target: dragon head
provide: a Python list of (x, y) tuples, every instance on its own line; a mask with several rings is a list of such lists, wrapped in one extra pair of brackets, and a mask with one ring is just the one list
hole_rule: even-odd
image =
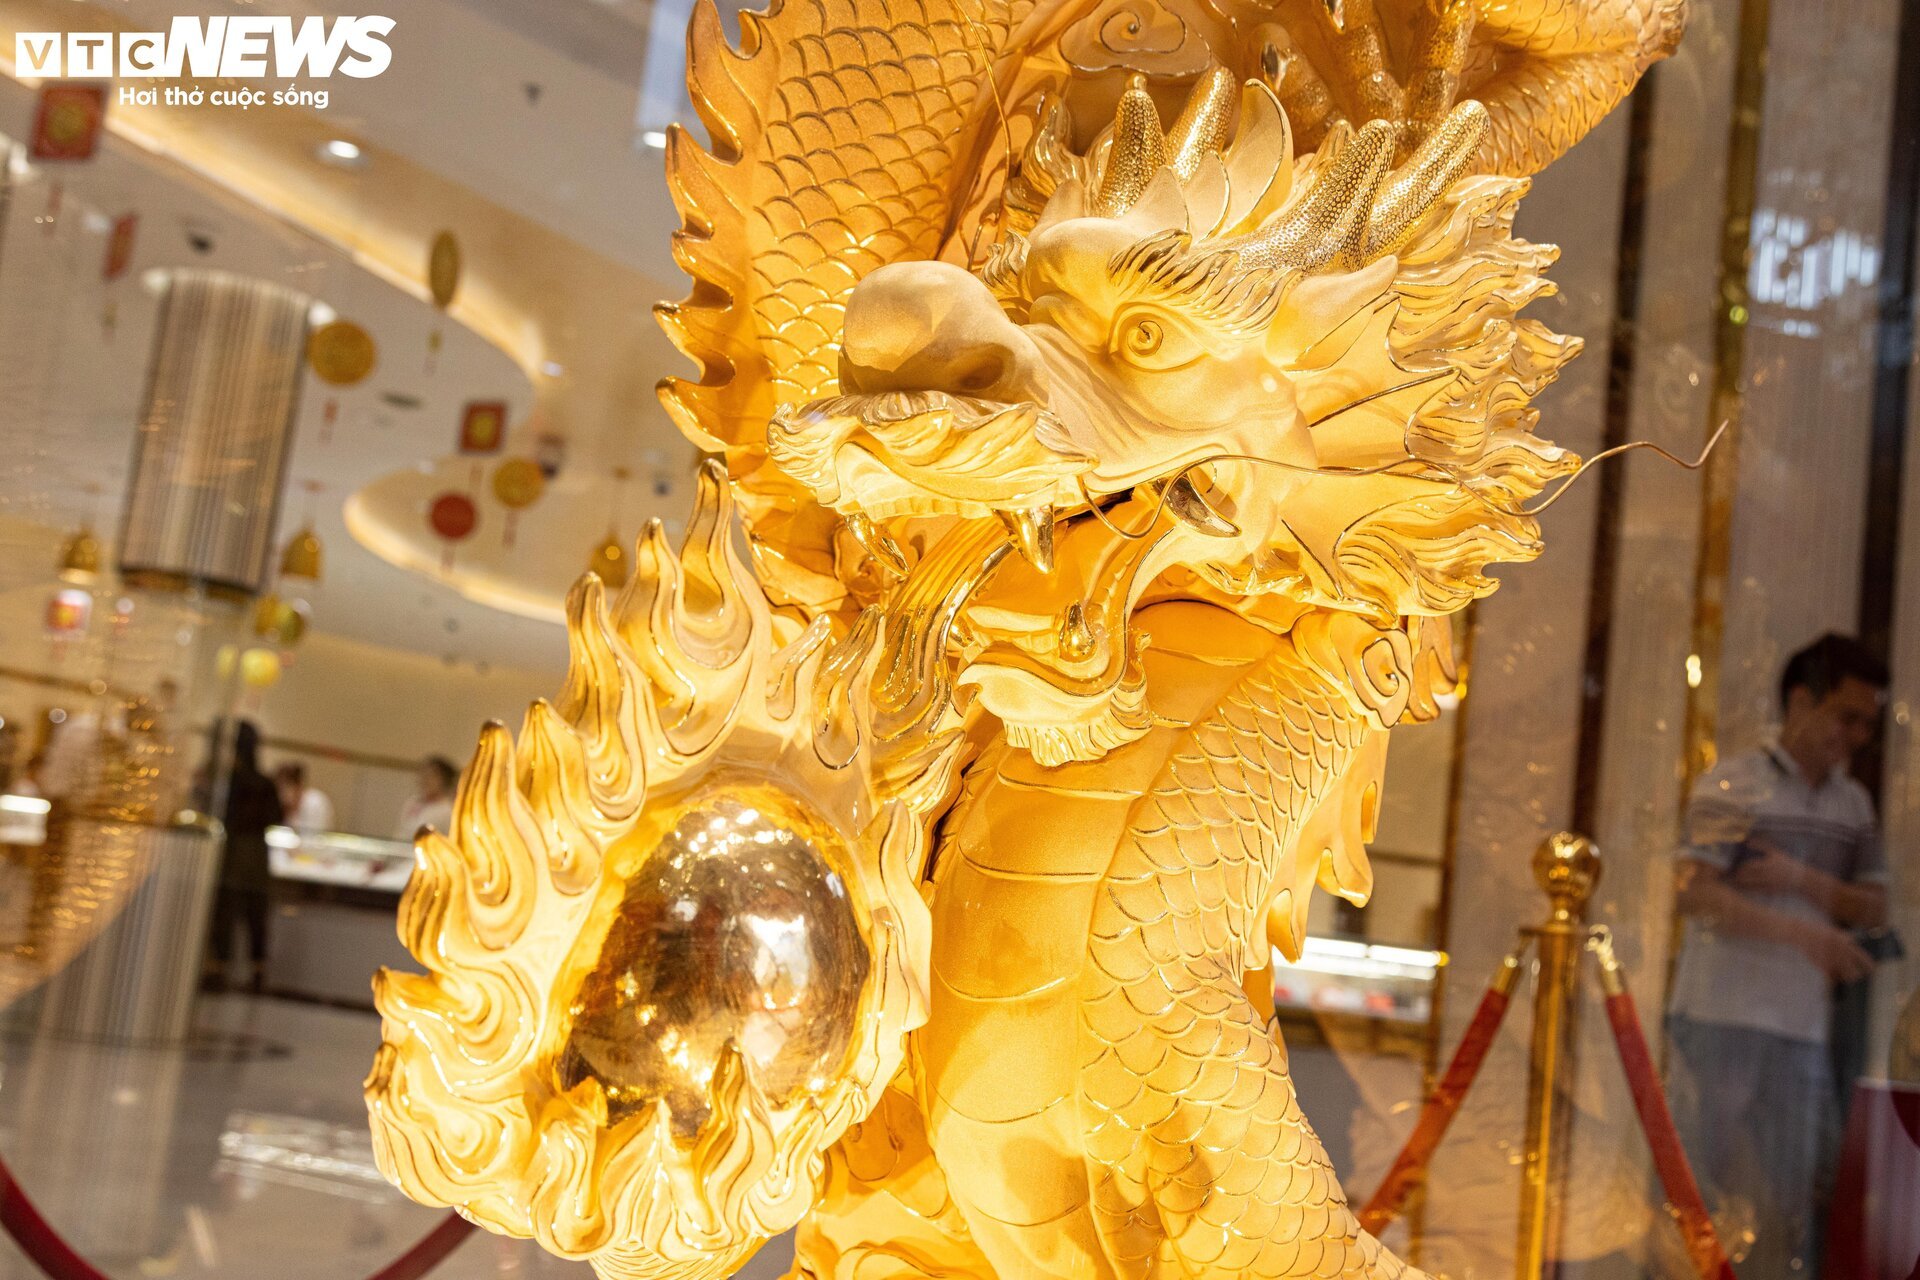
[(1217, 70), (1203, 78), (1170, 129), (1138, 82), (1085, 155), (1072, 153), (1065, 110), (1046, 110), (1005, 190), (998, 239), (977, 271), (939, 260), (886, 265), (863, 278), (846, 301), (838, 395), (781, 411), (770, 430), (770, 456), (882, 556), (892, 558), (916, 519), (998, 516), (1041, 570), (1052, 567), (1052, 546), (1076, 520), (1113, 522), (1128, 501), (1185, 532), (1183, 561), (1232, 595), (1275, 593), (1380, 619), (1444, 612), (1491, 588), (1480, 570), (1489, 560), (1530, 558), (1538, 543), (1521, 504), (1576, 460), (1532, 436), (1528, 401), (1578, 347), (1515, 313), (1548, 287), (1540, 276), (1553, 251), (1512, 239), (1509, 222), (1525, 180), (1465, 176), (1488, 127), (1484, 107), (1466, 101), (1396, 168), (1397, 125), (1339, 126), (1313, 154), (1296, 162), (1287, 121), (1270, 89)]

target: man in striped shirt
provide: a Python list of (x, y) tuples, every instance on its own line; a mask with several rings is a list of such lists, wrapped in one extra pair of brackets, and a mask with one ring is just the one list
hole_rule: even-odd
[(1836, 1108), (1827, 1043), (1833, 984), (1864, 979), (1874, 965), (1851, 931), (1881, 926), (1886, 914), (1886, 867), (1870, 796), (1847, 768), (1876, 731), (1888, 681), (1886, 666), (1854, 639), (1829, 634), (1790, 658), (1781, 680), (1782, 721), (1777, 739), (1726, 759), (1695, 784), (1687, 812), (1687, 843), (1680, 851), (1676, 907), (1686, 925), (1669, 1007), (1670, 1089), (1688, 1152), (1702, 1183), (1753, 1225), (1755, 1246), (1741, 1272), (1743, 1279), (1812, 1274), (1817, 1266), (1819, 1208)]

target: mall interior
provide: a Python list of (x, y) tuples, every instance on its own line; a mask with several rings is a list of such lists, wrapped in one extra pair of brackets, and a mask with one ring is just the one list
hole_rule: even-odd
[[(375, 1275), (450, 1219), (395, 1185), (378, 1160), (363, 1087), (383, 1039), (373, 975), (421, 968), (395, 928), (423, 826), (445, 833), (484, 725), (521, 726), (535, 700), (569, 698), (568, 590), (589, 570), (616, 589), (689, 532), (706, 457), (662, 407), (655, 384), (694, 373), (652, 311), (689, 293), (668, 153), (705, 135), (686, 85), (691, 0), (385, 0), (391, 62), (379, 75), (175, 81), (46, 74), (29, 64), (33, 33), (128, 33), (241, 15), (345, 16), (311, 0), (3, 0), (0, 8), (0, 427), (0, 1110), (1, 1210), (29, 1198), (42, 1227), (95, 1271), (50, 1271), (1, 1211), (0, 1276), (333, 1280)], [(1539, 433), (1581, 456), (1647, 441), (1586, 471), (1539, 516), (1543, 555), (1492, 570), (1499, 587), (1448, 619), (1454, 662), (1427, 721), (1399, 728), (1377, 793), (1366, 905), (1315, 893), (1298, 957), (1257, 972), (1304, 1113), (1356, 1209), (1383, 1183), (1463, 1040), (1485, 1055), (1380, 1240), (1432, 1276), (1692, 1277), (1698, 1261), (1640, 1104), (1661, 1093), (1734, 1274), (1899, 1280), (1920, 1271), (1920, 411), (1915, 334), (1920, 188), (1920, 7), (1895, 1), (1690, 0), (1678, 47), (1531, 184), (1514, 229), (1560, 254), (1527, 314), (1586, 345), (1536, 400)], [(1126, 31), (1157, 59), (1191, 12), (1365, 10), (1352, 0), (1074, 0), (1058, 25)], [(473, 1230), (428, 1272), (445, 1280), (594, 1274), (528, 1239)], [(1566, 831), (1587, 883), (1558, 935), (1535, 854)], [(736, 1274), (785, 1276), (796, 1246), (781, 1232)], [(1636, 1075), (1622, 1055), (1617, 987), (1652, 1065)], [(838, 1276), (966, 1275), (897, 1261)], [(1754, 911), (1788, 922), (1774, 935), (1735, 928)], [(1512, 997), (1505, 1020), (1486, 1021), (1489, 983)], [(722, 1), (717, 21), (738, 42), (740, 5)]]

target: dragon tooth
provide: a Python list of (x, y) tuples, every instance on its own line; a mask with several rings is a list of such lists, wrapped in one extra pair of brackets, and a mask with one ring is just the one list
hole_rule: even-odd
[(1000, 509), (995, 513), (1013, 536), (1014, 545), (1029, 562), (1042, 573), (1050, 573), (1054, 564), (1054, 523), (1051, 508), (1043, 506), (1019, 510)]
[(1233, 537), (1240, 534), (1240, 528), (1218, 512), (1198, 490), (1188, 473), (1184, 472), (1165, 484), (1163, 492), (1167, 509), (1177, 518), (1196, 531), (1215, 537)]
[(869, 516), (859, 513), (845, 516), (845, 524), (849, 533), (862, 548), (886, 571), (897, 578), (906, 579), (909, 567), (899, 546), (889, 535), (875, 526)]

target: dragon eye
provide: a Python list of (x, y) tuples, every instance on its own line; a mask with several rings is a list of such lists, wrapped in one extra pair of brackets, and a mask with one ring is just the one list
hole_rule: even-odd
[(1151, 319), (1140, 319), (1127, 326), (1122, 341), (1122, 349), (1127, 356), (1138, 358), (1151, 357), (1159, 351), (1165, 338), (1164, 328), (1159, 321)]
[(1184, 367), (1204, 355), (1204, 349), (1190, 330), (1177, 319), (1136, 311), (1120, 318), (1113, 328), (1109, 342), (1110, 353), (1141, 371), (1165, 371)]

